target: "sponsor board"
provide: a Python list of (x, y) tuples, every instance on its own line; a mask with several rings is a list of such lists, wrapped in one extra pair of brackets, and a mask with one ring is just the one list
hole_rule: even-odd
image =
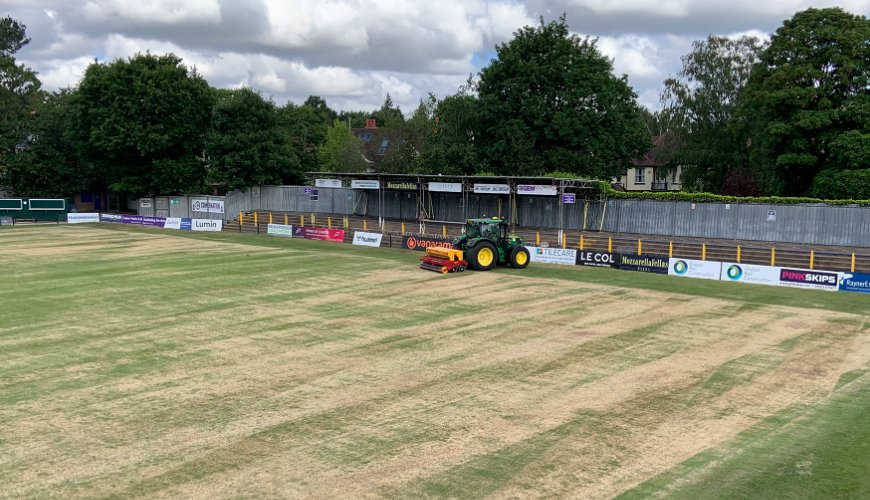
[(154, 217), (144, 216), (142, 220), (141, 224), (145, 226), (158, 227), (163, 228), (165, 224), (165, 218), (161, 217)]
[(351, 180), (351, 189), (380, 189), (380, 182), (377, 180)]
[(537, 195), (556, 196), (558, 193), (558, 187), (551, 185), (517, 185), (517, 194), (532, 195)]
[(192, 219), (190, 218), (181, 218), (180, 228), (178, 229), (183, 230), (192, 230)]
[(725, 281), (742, 282), (746, 283), (770, 285), (779, 285), (779, 276), (780, 268), (778, 267), (728, 262), (723, 262), (721, 266), (720, 280)]
[(577, 259), (577, 250), (557, 248), (527, 246), (530, 256), (530, 262), (555, 264), (564, 265), (576, 265)]
[(315, 228), (313, 227), (293, 227), (293, 237), (304, 238), (304, 239), (324, 241), (344, 242), (345, 230), (341, 229)]
[(451, 192), (458, 193), (462, 192), (462, 183), (432, 182), (428, 182), (428, 190), (434, 192)]
[(342, 188), (342, 181), (338, 179), (315, 179), (315, 187), (334, 188)]
[(8, 217), (4, 216), (0, 218), (0, 226), (9, 226), (14, 225), (14, 221), (12, 217)]
[(143, 220), (143, 216), (133, 215), (121, 215), (121, 223), (125, 224), (142, 225)]
[(181, 229), (181, 224), (182, 218), (174, 217), (169, 217), (165, 219), (163, 227), (167, 229), (175, 229), (177, 230)]
[(152, 202), (150, 198), (143, 198), (145, 199), (140, 199), (140, 208), (152, 208)]
[(720, 279), (722, 266), (721, 262), (671, 258), (669, 260), (668, 275), (696, 278), (703, 279), (716, 280)]
[(669, 260), (668, 256), (628, 254), (619, 254), (619, 268), (625, 270), (663, 274), (667, 274), (669, 269)]
[(597, 267), (618, 267), (619, 261), (619, 255), (614, 253), (590, 251), (584, 251), (582, 250), (577, 252), (577, 257), (576, 264), (581, 265)]
[(562, 203), (565, 204), (575, 204), (576, 202), (576, 194), (574, 193), (563, 193), (562, 198)]
[(451, 239), (437, 237), (415, 236), (403, 236), (402, 248), (413, 250), (424, 251), (428, 247), (453, 248), (453, 240)]
[(100, 213), (67, 213), (67, 222), (71, 224), (80, 223), (91, 223), (100, 222)]
[(374, 247), (380, 247), (383, 235), (380, 233), (374, 233), (358, 231), (355, 231), (353, 240), (352, 244), (356, 245), (360, 245)]
[(391, 182), (387, 181), (389, 182), (385, 182), (385, 189), (404, 190), (415, 190), (419, 188), (418, 183), (414, 182)]
[(779, 277), (779, 284), (783, 286), (818, 289), (833, 291), (838, 290), (839, 280), (839, 276), (837, 272), (833, 272), (812, 270), (785, 268), (780, 268)]
[(219, 232), (222, 230), (222, 220), (218, 219), (191, 219), (191, 224), (190, 229), (194, 231), (198, 231)]
[(285, 237), (293, 237), (293, 225), (273, 224), (268, 224), (267, 229), (267, 234), (269, 235)]
[(477, 194), (510, 194), (510, 188), (508, 184), (474, 184), (473, 192)]
[(100, 221), (110, 223), (122, 223), (122, 216), (119, 214), (115, 214), (101, 213), (100, 216)]
[(191, 212), (198, 212), (217, 213), (224, 214), (224, 200), (211, 200), (200, 198), (195, 198), (191, 200)]
[(870, 274), (856, 273), (841, 273), (838, 290), (843, 291), (865, 293), (870, 293)]

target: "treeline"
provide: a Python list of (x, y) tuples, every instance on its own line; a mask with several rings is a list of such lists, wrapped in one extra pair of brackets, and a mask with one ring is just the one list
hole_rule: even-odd
[[(29, 42), (24, 25), (7, 16), (0, 22), (0, 182), (23, 196), (65, 196), (80, 190), (109, 188), (132, 196), (226, 191), (258, 184), (294, 184), (308, 171), (456, 174), (540, 175), (561, 174), (604, 179), (620, 174), (650, 148), (654, 135), (668, 135), (658, 159), (682, 170), (685, 188), (729, 195), (813, 196), (820, 198), (870, 198), (870, 26), (866, 18), (835, 8), (805, 10), (784, 23), (766, 44), (754, 38), (732, 39), (714, 36), (695, 43), (692, 52), (683, 57), (682, 71), (665, 81), (661, 108), (654, 113), (640, 107), (626, 77), (615, 77), (611, 62), (599, 52), (594, 39), (571, 35), (565, 18), (517, 30), (512, 40), (496, 47), (496, 58), (455, 93), (440, 99), (430, 93), (407, 115), (387, 97), (379, 110), (335, 112), (321, 97), (311, 96), (304, 103), (279, 105), (250, 89), (216, 89), (174, 55), (139, 54), (129, 59), (90, 64), (77, 87), (56, 92), (43, 92), (36, 74), (15, 61), (15, 53)], [(350, 129), (363, 127), (368, 118), (375, 118), (383, 147), (373, 159)]]

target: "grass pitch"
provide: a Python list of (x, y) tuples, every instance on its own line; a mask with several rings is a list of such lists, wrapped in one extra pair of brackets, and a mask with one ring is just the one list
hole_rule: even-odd
[(443, 276), (418, 270), (416, 253), (276, 238), (81, 225), (0, 229), (0, 497), (484, 497), (772, 497), (870, 497), (870, 325), (865, 324), (870, 302), (865, 296), (702, 281), (609, 270), (532, 265), (529, 269)]

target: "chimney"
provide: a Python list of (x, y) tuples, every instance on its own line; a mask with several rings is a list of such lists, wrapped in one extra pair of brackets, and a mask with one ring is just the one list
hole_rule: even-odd
[(365, 128), (368, 129), (372, 129), (377, 128), (376, 121), (376, 119), (372, 118), (368, 118), (366, 119)]

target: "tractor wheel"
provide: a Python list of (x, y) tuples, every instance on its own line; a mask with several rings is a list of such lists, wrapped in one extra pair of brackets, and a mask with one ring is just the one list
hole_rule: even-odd
[(511, 252), (509, 261), (511, 268), (522, 269), (528, 266), (530, 259), (530, 255), (528, 249), (520, 245), (515, 247)]
[(492, 269), (496, 264), (498, 260), (498, 254), (496, 248), (492, 243), (486, 241), (482, 241), (471, 249), (469, 253), (468, 260), (471, 267), (476, 270), (483, 271)]

